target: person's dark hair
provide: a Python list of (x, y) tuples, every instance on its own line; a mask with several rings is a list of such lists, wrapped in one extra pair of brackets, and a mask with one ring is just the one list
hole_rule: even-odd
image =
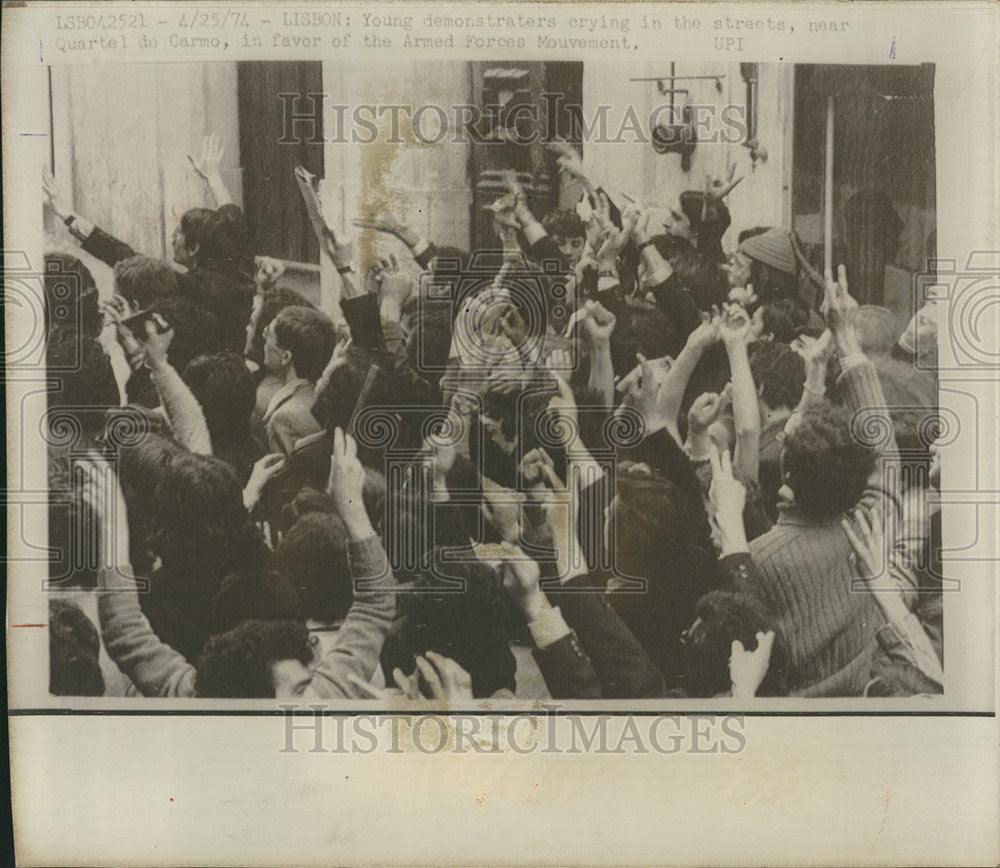
[(77, 333), (94, 338), (98, 337), (102, 329), (102, 317), (99, 306), (98, 290), (92, 274), (80, 259), (67, 253), (52, 251), (45, 254), (44, 292), (46, 329), (65, 328)]
[(707, 311), (714, 305), (723, 305), (728, 297), (729, 286), (726, 275), (718, 262), (706, 256), (699, 250), (679, 254), (674, 259), (673, 266), (678, 279), (683, 287), (691, 293), (699, 310)]
[(805, 366), (802, 357), (786, 344), (775, 341), (752, 342), (749, 348), (749, 357), (751, 372), (761, 398), (772, 409), (785, 408), (793, 411), (798, 405), (802, 395), (805, 378)]
[(114, 267), (115, 291), (131, 303), (143, 309), (161, 299), (177, 297), (180, 291), (177, 272), (161, 260), (139, 255), (120, 261)]
[(852, 433), (850, 415), (846, 409), (825, 401), (806, 409), (800, 420), (785, 437), (781, 457), (782, 475), (794, 493), (794, 503), (807, 514), (818, 519), (832, 518), (857, 504), (865, 490), (868, 478), (875, 465), (876, 453), (872, 448), (862, 444)]
[(757, 259), (751, 258), (750, 265), (750, 281), (756, 294), (763, 304), (777, 298), (798, 295), (800, 286), (798, 271), (794, 274), (785, 272), (771, 266)]
[(731, 223), (731, 217), (728, 208), (722, 200), (711, 196), (706, 204), (704, 191), (688, 191), (682, 193), (679, 200), (682, 211), (690, 222), (691, 230), (697, 241), (698, 250), (705, 259), (718, 263), (724, 262), (725, 257), (721, 243), (722, 238)]
[(156, 489), (167, 474), (172, 463), (186, 454), (186, 450), (170, 437), (155, 433), (148, 433), (136, 445), (122, 446), (118, 449), (119, 476), (128, 512), (130, 561), (137, 575), (146, 575), (151, 571), (155, 558), (152, 541), (154, 529), (153, 515)]
[(260, 534), (247, 515), (242, 496), (242, 489), (231, 466), (211, 457), (181, 453), (167, 466), (154, 494), (153, 525), (155, 529), (153, 543), (165, 566), (170, 567), (173, 581), (189, 583), (201, 595), (213, 596), (223, 576), (239, 570), (253, 568), (265, 552)]
[(550, 210), (543, 218), (541, 224), (548, 234), (565, 238), (586, 237), (586, 225), (575, 209), (561, 208)]
[(662, 257), (672, 264), (676, 261), (678, 257), (684, 254), (692, 253), (695, 249), (689, 240), (676, 235), (668, 234), (662, 234), (652, 237), (653, 244)]
[(308, 667), (314, 658), (308, 630), (303, 623), (288, 621), (246, 621), (237, 627), (225, 633), (214, 636), (207, 642), (201, 654), (195, 678), (195, 691), (198, 696), (209, 698), (272, 698), (276, 695), (271, 665), (282, 660), (297, 660)]
[(69, 416), (82, 434), (93, 437), (104, 429), (104, 411), (121, 403), (119, 388), (110, 361), (97, 340), (63, 328), (56, 328), (48, 335), (47, 350), (47, 363), (51, 376), (59, 381), (59, 389), (47, 392), (48, 410), (51, 424), (58, 417)]
[(245, 280), (252, 279), (254, 267), (253, 258), (249, 251), (249, 240), (243, 213), (239, 208), (233, 205), (225, 205), (212, 212), (204, 221), (197, 261), (199, 267), (226, 273)]
[(776, 631), (767, 673), (757, 692), (757, 696), (779, 696), (788, 695), (785, 684), (788, 655), (782, 638), (769, 614), (759, 600), (747, 593), (717, 589), (702, 596), (696, 604), (695, 613), (701, 624), (684, 646), (684, 690), (691, 697), (711, 697), (727, 692), (731, 685), (729, 666), (732, 642), (738, 639), (749, 652), (757, 649), (757, 632)]
[(674, 327), (669, 318), (658, 306), (643, 304), (637, 307), (627, 306), (616, 312), (618, 318), (611, 341), (612, 368), (616, 377), (624, 377), (637, 365), (636, 354), (641, 353), (650, 360), (678, 354), (688, 337)]
[(353, 585), (348, 563), (348, 535), (341, 518), (331, 513), (312, 512), (302, 516), (284, 536), (275, 553), (275, 565), (279, 572), (296, 588), (301, 606), (300, 617), (304, 619), (313, 618), (323, 623), (331, 623), (345, 617), (353, 602)]
[(213, 632), (220, 633), (233, 629), (246, 621), (282, 621), (297, 620), (299, 616), (299, 604), (296, 589), (287, 579), (277, 572), (257, 566), (229, 574), (223, 580), (213, 602)]
[(77, 605), (66, 600), (50, 599), (49, 604), (49, 656), (50, 670), (49, 693), (58, 696), (102, 696), (106, 690), (99, 662), (100, 641), (96, 627)]
[(885, 307), (873, 305), (861, 305), (855, 313), (855, 328), (862, 351), (868, 356), (885, 358), (889, 356), (898, 340), (901, 333), (894, 314)]
[(182, 297), (163, 297), (153, 300), (151, 308), (162, 315), (175, 333), (167, 353), (170, 363), (177, 371), (182, 371), (193, 358), (223, 350), (223, 337), (219, 320), (215, 315), (203, 307)]
[(807, 305), (799, 296), (788, 296), (775, 298), (761, 305), (763, 321), (764, 334), (770, 334), (774, 341), (786, 344), (790, 344), (810, 327), (811, 318)]
[(180, 217), (179, 228), (185, 239), (185, 245), (189, 247), (193, 244), (197, 244), (199, 249), (196, 254), (196, 262), (203, 254), (204, 248), (211, 246), (211, 220), (214, 210), (205, 208), (194, 208), (187, 211)]
[(213, 444), (223, 440), (249, 436), (249, 421), (255, 405), (256, 389), (253, 376), (241, 356), (230, 352), (221, 352), (196, 357), (185, 367), (182, 377), (201, 405)]
[(276, 341), (279, 346), (291, 353), (292, 363), (298, 376), (313, 382), (319, 378), (330, 359), (336, 344), (336, 330), (330, 318), (319, 310), (301, 306), (292, 306), (284, 309), (276, 316), (272, 324)]

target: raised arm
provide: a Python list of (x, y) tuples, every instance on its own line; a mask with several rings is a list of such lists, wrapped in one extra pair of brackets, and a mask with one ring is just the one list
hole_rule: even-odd
[(75, 212), (54, 178), (48, 170), (43, 170), (43, 188), (54, 212), (64, 223), (72, 235), (79, 241), (84, 250), (111, 267), (118, 262), (136, 255), (136, 251), (127, 244), (105, 232), (82, 216)]
[(349, 539), (349, 565), (354, 586), (354, 602), (327, 653), (312, 665), (314, 677), (309, 691), (322, 698), (355, 697), (359, 693), (353, 679), (369, 682), (374, 673), (395, 613), (395, 582), (382, 545), (373, 527), (363, 504), (364, 469), (357, 457), (357, 447), (353, 438), (338, 428), (335, 432), (328, 491), (347, 530)]
[(161, 332), (158, 324), (148, 320), (144, 323), (145, 333), (143, 344), (146, 352), (146, 363), (176, 440), (194, 454), (212, 455), (211, 438), (202, 409), (196, 398), (177, 372), (167, 361), (167, 352), (174, 333), (172, 329)]
[(736, 438), (734, 451), (735, 465), (748, 479), (757, 480), (759, 467), (760, 415), (754, 382), (749, 363), (747, 341), (750, 331), (751, 321), (744, 308), (736, 304), (729, 304), (720, 324), (720, 333), (727, 352), (731, 373), (733, 412)]
[(223, 181), (221, 174), (221, 165), (225, 152), (219, 136), (215, 134), (209, 134), (203, 138), (200, 156), (197, 161), (189, 154), (187, 158), (194, 170), (207, 185), (215, 201), (216, 208), (234, 204), (233, 197)]
[(144, 696), (194, 696), (195, 668), (178, 652), (158, 639), (141, 610), (136, 583), (129, 561), (129, 532), (125, 499), (114, 471), (104, 463), (80, 462), (84, 475), (84, 498), (100, 518), (98, 586), (98, 608), (102, 639), (109, 656)]

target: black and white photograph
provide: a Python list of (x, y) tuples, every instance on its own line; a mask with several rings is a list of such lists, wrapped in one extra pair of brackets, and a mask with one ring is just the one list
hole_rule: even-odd
[[(997, 314), (1000, 286), (996, 209), (996, 7), (989, 4), (704, 4), (289, 4), (36, 4), (4, 9), (4, 386), (7, 408), (7, 676), (17, 864), (996, 864), (996, 740)], [(62, 830), (46, 841), (47, 813), (70, 802)]]
[(462, 708), (479, 699), (570, 700), (937, 695), (945, 691), (936, 368), (934, 67), (735, 64), (409, 61), (376, 67), (319, 62), (248, 62), (51, 69), (51, 164), (44, 169), (47, 362), (63, 381), (48, 397), (51, 694), (61, 696), (380, 699)]

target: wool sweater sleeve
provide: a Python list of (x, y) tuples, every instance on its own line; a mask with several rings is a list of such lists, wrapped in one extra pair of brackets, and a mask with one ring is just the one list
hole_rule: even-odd
[(168, 364), (151, 374), (151, 379), (155, 385), (175, 438), (192, 453), (202, 455), (212, 455), (211, 438), (202, 409), (194, 395), (175, 369)]
[(131, 570), (128, 566), (98, 570), (99, 592), (98, 606), (102, 639), (109, 656), (144, 696), (194, 697), (195, 669), (181, 654), (158, 638), (141, 610), (137, 592), (130, 577)]
[(379, 538), (373, 535), (364, 540), (351, 542), (349, 546), (349, 563), (351, 576), (355, 586), (354, 601), (334, 641), (322, 658), (313, 665), (313, 679), (309, 693), (320, 698), (357, 698), (361, 695), (348, 678), (352, 674), (365, 683), (370, 681), (378, 664), (383, 644), (390, 630), (395, 612), (395, 581)]
[(867, 360), (845, 367), (837, 382), (843, 388), (845, 405), (852, 414), (851, 425), (853, 435), (872, 446), (879, 455), (860, 504), (872, 508), (879, 506), (892, 512), (884, 516), (884, 527), (894, 527), (900, 514), (899, 491), (899, 453), (887, 404), (874, 364)]

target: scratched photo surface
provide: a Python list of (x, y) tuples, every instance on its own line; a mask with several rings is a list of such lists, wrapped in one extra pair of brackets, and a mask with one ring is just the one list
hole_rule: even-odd
[[(955, 583), (943, 567), (937, 450), (957, 425), (938, 405), (935, 66), (703, 62), (407, 61), (329, 61), (50, 66), (50, 145), (37, 194), (43, 205), (45, 366), (56, 386), (33, 396), (48, 454), (48, 694), (39, 705), (85, 697), (342, 700), (382, 707), (474, 708), (484, 700), (521, 704), (582, 700), (595, 707), (652, 700), (925, 697), (946, 693), (943, 599)], [(626, 19), (601, 39), (631, 39)], [(67, 33), (57, 51), (82, 51)]]

